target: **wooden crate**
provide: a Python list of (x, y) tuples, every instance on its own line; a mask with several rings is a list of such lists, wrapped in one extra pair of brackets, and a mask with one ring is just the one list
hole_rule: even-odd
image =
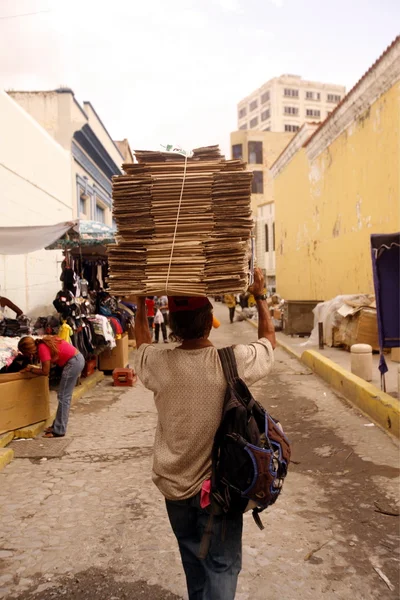
[(18, 374), (6, 374), (0, 375), (0, 434), (6, 432), (22, 428), (41, 421), (47, 420), (50, 416), (49, 405), (49, 378), (44, 376), (38, 377), (34, 377), (17, 373)]

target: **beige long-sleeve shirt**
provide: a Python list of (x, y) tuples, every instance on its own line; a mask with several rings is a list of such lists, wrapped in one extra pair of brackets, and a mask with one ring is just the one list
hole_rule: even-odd
[[(224, 397), (227, 386), (216, 347), (209, 347), (193, 350), (183, 350), (179, 348), (160, 350), (149, 344), (142, 344), (136, 353), (135, 362), (136, 373), (146, 388), (154, 392), (155, 403), (158, 413), (158, 422), (155, 436), (153, 468), (153, 480), (163, 495), (169, 500), (178, 500), (192, 497), (201, 489), (203, 481), (209, 477), (211, 472), (211, 454), (214, 437), (221, 420)], [(274, 361), (272, 346), (268, 340), (263, 338), (252, 344), (246, 345), (236, 345), (234, 349), (239, 375), (250, 387), (269, 373)]]

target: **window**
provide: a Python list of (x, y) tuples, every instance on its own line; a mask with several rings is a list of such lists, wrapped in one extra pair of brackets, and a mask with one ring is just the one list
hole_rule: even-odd
[(327, 94), (327, 101), (329, 102), (336, 103), (340, 102), (341, 98), (341, 96), (336, 94)]
[(264, 104), (270, 100), (270, 92), (268, 91), (261, 95), (261, 104)]
[(308, 109), (306, 109), (306, 116), (309, 117), (313, 117), (320, 118), (321, 114), (320, 110)]
[(263, 192), (263, 171), (253, 171), (252, 189), (252, 193), (257, 194), (262, 194)]
[(265, 252), (269, 252), (269, 228), (268, 224), (265, 224)]
[(299, 131), (299, 128), (301, 128), (297, 125), (285, 124), (284, 128), (285, 132), (295, 132)]
[(273, 251), (275, 251), (275, 222), (273, 222), (272, 231), (272, 241)]
[(267, 109), (261, 113), (261, 121), (264, 121), (270, 118), (270, 109)]
[(251, 129), (255, 128), (258, 124), (258, 117), (253, 118), (250, 122), (250, 129)]
[(248, 154), (249, 160), (247, 161), (251, 164), (262, 164), (263, 160), (263, 151), (262, 142), (254, 141), (249, 141), (248, 144)]
[(317, 92), (307, 91), (305, 96), (307, 100), (320, 100), (320, 93)]
[(234, 144), (236, 145), (232, 145), (232, 158), (235, 159), (242, 159), (243, 157), (243, 149), (242, 144)]
[(245, 107), (240, 109), (238, 114), (239, 118), (240, 119), (246, 116), (247, 112), (246, 108)]
[(296, 107), (285, 106), (284, 109), (284, 114), (287, 115), (298, 115), (298, 108)]
[(117, 224), (115, 219), (113, 217), (112, 220), (112, 229), (115, 233), (117, 230)]
[(250, 103), (249, 108), (250, 112), (255, 110), (256, 109), (258, 105), (258, 101), (256, 100), (255, 100)]
[(87, 202), (89, 198), (81, 189), (80, 193), (79, 202), (79, 209), (80, 213), (86, 215), (87, 213)]
[(246, 130), (247, 128), (247, 123), (244, 124), (239, 127), (239, 130)]
[(105, 209), (97, 204), (96, 203), (96, 207), (95, 220), (102, 223), (105, 223)]
[(293, 97), (298, 98), (299, 96), (299, 90), (290, 88), (285, 88), (284, 91), (284, 96), (289, 97)]

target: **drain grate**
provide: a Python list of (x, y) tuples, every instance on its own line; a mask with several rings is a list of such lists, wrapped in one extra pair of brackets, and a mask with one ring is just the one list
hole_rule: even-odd
[(56, 458), (61, 457), (66, 453), (66, 449), (73, 439), (59, 438), (36, 438), (38, 439), (16, 440), (10, 443), (8, 447), (14, 449), (14, 458)]

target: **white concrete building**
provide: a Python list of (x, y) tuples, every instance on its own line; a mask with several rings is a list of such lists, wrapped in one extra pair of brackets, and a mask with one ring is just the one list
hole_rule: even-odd
[[(71, 154), (58, 143), (28, 114), (6, 93), (0, 91), (0, 223), (1, 227), (49, 225), (69, 220), (73, 217), (73, 198), (71, 182)], [(60, 287), (60, 264), (62, 260), (62, 252), (43, 250), (29, 254), (13, 256), (0, 255), (0, 295), (7, 297), (25, 312), (32, 316), (45, 315), (53, 312), (52, 301)]]
[(121, 174), (121, 166), (125, 159), (90, 102), (84, 102), (82, 106), (77, 101), (71, 88), (61, 88), (50, 91), (13, 91), (8, 93), (17, 102), (67, 151), (72, 154), (72, 165), (71, 169), (74, 217), (99, 221), (112, 227), (112, 175)]
[(345, 87), (340, 85), (302, 80), (301, 76), (287, 74), (270, 80), (238, 103), (238, 129), (243, 130), (247, 129), (277, 132), (297, 132), (304, 122), (323, 122), (345, 95)]

